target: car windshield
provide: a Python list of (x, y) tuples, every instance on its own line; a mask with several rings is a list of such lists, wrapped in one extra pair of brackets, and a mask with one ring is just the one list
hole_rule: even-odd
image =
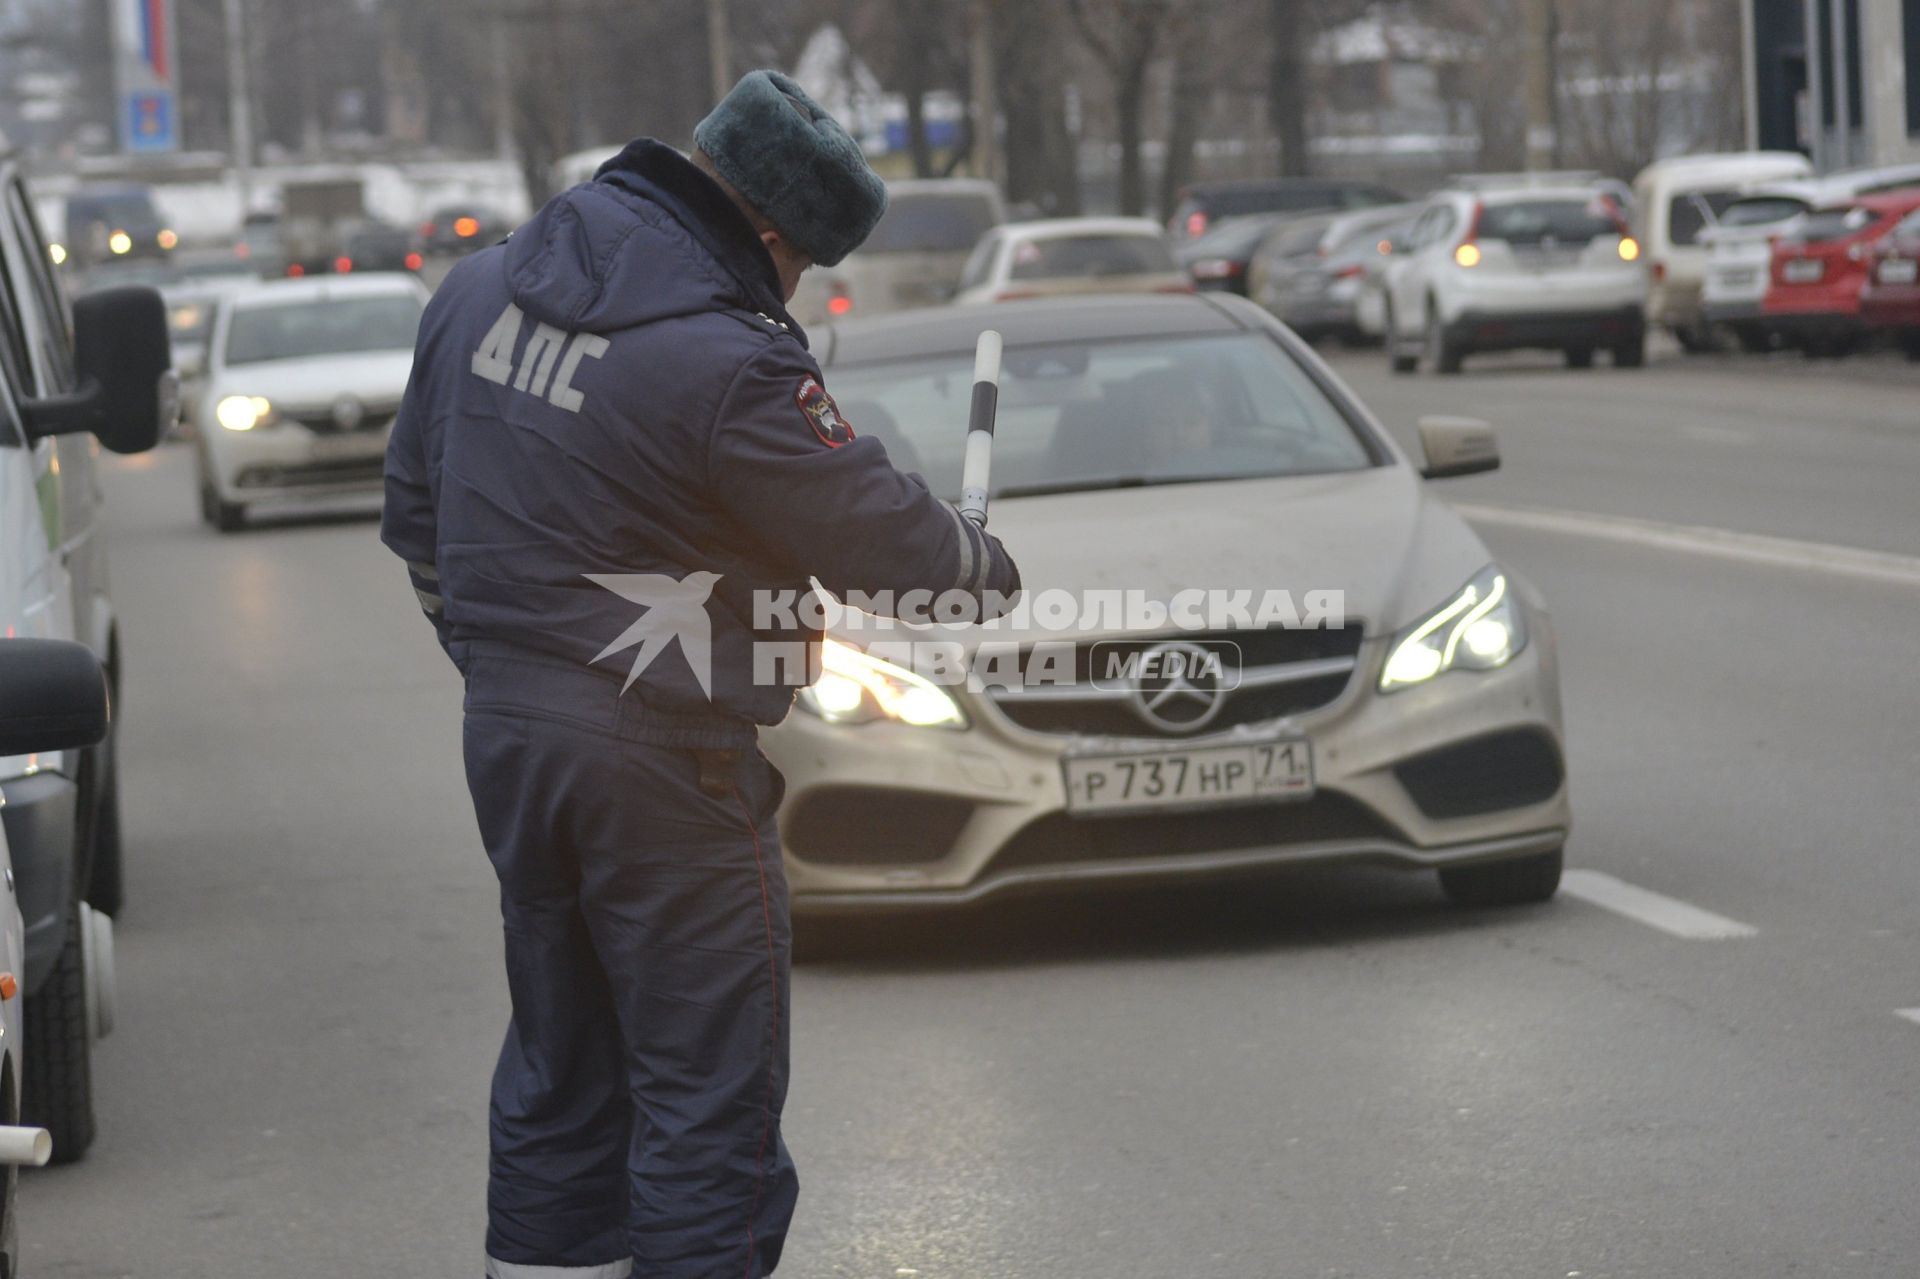
[(1525, 245), (1538, 245), (1550, 239), (1559, 244), (1584, 244), (1596, 237), (1618, 233), (1619, 225), (1609, 203), (1600, 196), (1585, 200), (1572, 198), (1523, 200), (1486, 206), (1479, 215), (1478, 232), (1479, 238)]
[(1796, 238), (1807, 243), (1819, 243), (1847, 238), (1868, 226), (1874, 219), (1874, 213), (1863, 205), (1819, 210), (1809, 214), (1801, 225)]
[(336, 298), (247, 307), (234, 313), (226, 340), (225, 363), (239, 365), (276, 360), (388, 350), (412, 350), (422, 312), (420, 300), (409, 294)]
[(1722, 214), (1737, 199), (1737, 192), (1728, 190), (1683, 193), (1672, 198), (1669, 208), (1669, 240), (1675, 247), (1697, 244), (1701, 230), (1718, 223)]
[(1803, 201), (1790, 197), (1770, 196), (1737, 200), (1728, 205), (1719, 218), (1719, 226), (1747, 226), (1764, 225), (1787, 220), (1803, 212), (1807, 206)]
[(1171, 250), (1160, 238), (1134, 234), (1093, 234), (1052, 237), (1023, 241), (1015, 247), (1010, 277), (1016, 280), (1059, 278), (1108, 277), (1174, 272), (1177, 268)]
[(70, 226), (81, 226), (93, 223), (102, 223), (121, 226), (155, 222), (157, 218), (151, 198), (143, 192), (77, 196), (68, 199), (67, 219)]
[(902, 192), (892, 194), (886, 212), (860, 249), (860, 254), (919, 252), (963, 253), (971, 249), (982, 234), (997, 224), (993, 200), (984, 193), (965, 192), (955, 193)]
[[(1004, 357), (994, 447), (994, 489), (1007, 496), (1197, 481), (1316, 474), (1365, 468), (1374, 461), (1355, 429), (1296, 361), (1264, 334), (1064, 343), (1008, 349)], [(959, 494), (966, 422), (973, 391), (971, 352), (927, 359), (833, 368), (827, 375), (838, 404), (856, 433), (880, 438), (898, 468), (923, 474), (935, 492), (951, 498)]]

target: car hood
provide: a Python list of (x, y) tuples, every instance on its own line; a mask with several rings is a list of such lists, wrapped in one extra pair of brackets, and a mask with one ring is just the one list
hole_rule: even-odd
[[(1442, 604), (1492, 559), (1481, 540), (1410, 469), (1397, 464), (1338, 474), (1172, 485), (1007, 499), (992, 506), (990, 527), (1014, 555), (1030, 598), (1042, 592), (1137, 592), (1146, 600), (1166, 602), (1185, 589), (1250, 592), (1256, 608), (1264, 591), (1286, 591), (1296, 609), (1306, 611), (1308, 591), (1341, 591), (1347, 620), (1363, 622), (1369, 635), (1402, 630)], [(1060, 638), (1036, 623), (1020, 630), (1002, 623), (986, 628), (928, 628), (966, 640)], [(1075, 631), (1084, 636), (1172, 630), (1174, 625), (1103, 625)], [(861, 634), (843, 625), (835, 631), (857, 641)]]
[(412, 365), (412, 351), (396, 350), (251, 363), (222, 369), (207, 398), (214, 403), (221, 396), (235, 394), (263, 396), (285, 406), (325, 407), (347, 394), (370, 404), (397, 404), (405, 389)]

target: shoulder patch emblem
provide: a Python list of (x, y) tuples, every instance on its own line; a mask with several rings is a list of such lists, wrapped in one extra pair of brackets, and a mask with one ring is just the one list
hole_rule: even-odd
[(795, 394), (796, 403), (818, 438), (830, 448), (837, 448), (852, 442), (855, 437), (854, 430), (841, 414), (836, 403), (816, 378), (807, 375), (800, 383)]

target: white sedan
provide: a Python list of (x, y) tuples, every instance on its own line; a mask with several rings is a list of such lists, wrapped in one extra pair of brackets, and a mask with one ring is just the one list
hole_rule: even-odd
[(1004, 302), (1054, 296), (1101, 293), (1194, 292), (1193, 283), (1174, 256), (1163, 229), (1150, 219), (1101, 217), (1053, 219), (1000, 225), (982, 236), (966, 263), (954, 302), (961, 304)]
[(416, 278), (402, 273), (269, 282), (233, 296), (221, 309), (208, 345), (205, 389), (196, 397), (199, 488), (203, 519), (224, 532), (243, 527), (250, 506), (276, 501), (380, 490), (386, 442), (409, 378), (416, 334), (428, 293)]

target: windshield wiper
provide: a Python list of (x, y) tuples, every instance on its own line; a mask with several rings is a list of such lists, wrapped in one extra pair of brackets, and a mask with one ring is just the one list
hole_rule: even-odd
[(1103, 490), (1219, 482), (1236, 480), (1278, 478), (1302, 473), (1293, 471), (1277, 472), (1244, 472), (1150, 477), (1138, 475), (1114, 476), (1009, 486), (994, 491), (995, 499), (1064, 494)]

